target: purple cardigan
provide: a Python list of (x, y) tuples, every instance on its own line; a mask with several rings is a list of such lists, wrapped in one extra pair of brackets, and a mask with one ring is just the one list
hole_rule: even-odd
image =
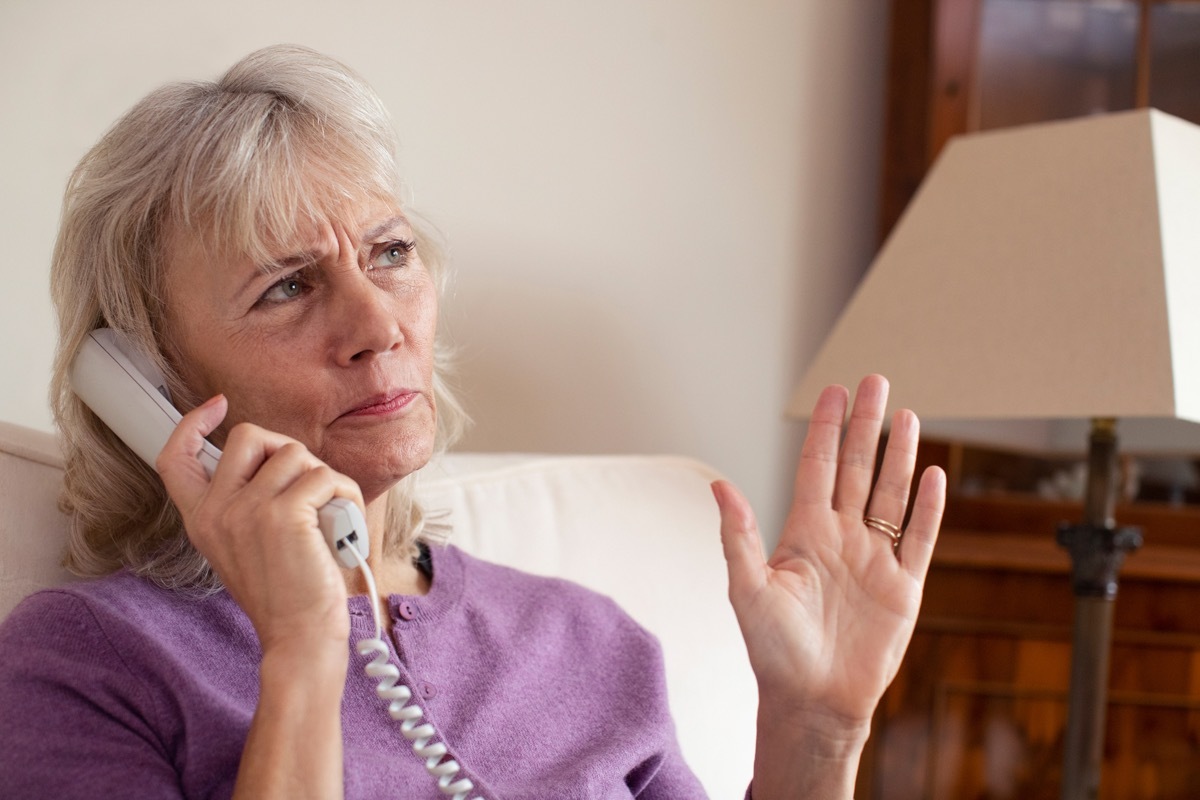
[[(669, 714), (660, 650), (656, 640), (606, 598), (565, 581), (536, 577), (478, 560), (453, 547), (433, 547), (433, 587), (427, 596), (389, 597), (398, 652), (392, 659), (474, 786), (472, 796), (494, 799), (636, 798), (682, 800), (706, 796), (682, 758)], [(23, 601), (0, 627), (0, 770), (6, 798), (229, 798), (258, 695), (259, 644), (249, 621), (226, 592), (199, 601), (169, 592), (126, 573), (40, 592)], [(361, 668), (366, 661), (350, 644), (350, 666), (342, 703), (346, 798), (444, 798), (390, 717)], [(352, 643), (374, 634), (368, 599), (360, 595), (349, 600)]]

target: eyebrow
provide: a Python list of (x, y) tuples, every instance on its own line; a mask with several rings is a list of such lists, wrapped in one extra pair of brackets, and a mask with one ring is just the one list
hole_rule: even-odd
[[(242, 294), (249, 290), (250, 286), (260, 279), (265, 275), (272, 275), (284, 272), (294, 271), (314, 263), (318, 260), (319, 250), (311, 249), (287, 256), (259, 266), (238, 291)], [(407, 223), (407, 219), (402, 215), (395, 215), (372, 227), (361, 235), (360, 241), (369, 241), (376, 238), (403, 223)]]
[(403, 223), (407, 223), (407, 219), (402, 215), (397, 215), (383, 221), (366, 232), (362, 236), (362, 240), (370, 240), (375, 238)]

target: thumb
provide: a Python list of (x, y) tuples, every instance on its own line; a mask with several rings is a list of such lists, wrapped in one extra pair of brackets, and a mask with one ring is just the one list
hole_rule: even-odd
[(199, 500), (209, 483), (208, 475), (197, 457), (203, 446), (203, 439), (219, 426), (228, 412), (228, 400), (220, 393), (185, 414), (167, 440), (157, 459), (155, 465), (169, 494), (181, 510), (193, 507)]
[(736, 609), (742, 601), (755, 593), (766, 582), (765, 559), (755, 516), (747, 500), (732, 483), (720, 479), (710, 485), (719, 508), (721, 519), (721, 539), (729, 577), (729, 596)]

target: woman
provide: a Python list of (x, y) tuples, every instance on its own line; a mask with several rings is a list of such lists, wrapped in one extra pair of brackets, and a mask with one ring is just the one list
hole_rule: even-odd
[[(370, 633), (372, 612), (387, 620), (395, 668), (416, 691), (449, 756), (434, 755), (428, 766), (473, 783), (468, 798), (696, 798), (704, 793), (682, 759), (668, 718), (658, 644), (607, 600), (571, 585), (485, 564), (434, 540), (411, 496), (411, 478), (460, 428), (461, 413), (443, 384), (435, 340), (438, 269), (434, 252), (397, 201), (391, 125), (375, 94), (344, 66), (308, 50), (280, 46), (251, 54), (217, 83), (166, 86), (137, 104), (81, 162), (68, 189), (51, 282), (60, 321), (60, 345), (52, 396), (68, 462), (64, 502), (74, 524), (66, 562), (75, 572), (104, 578), (36, 595), (16, 609), (0, 630), (0, 767), (14, 796), (267, 797), (445, 796), (466, 783), (439, 789), (376, 697), (352, 643)], [(894, 676), (912, 631), (942, 508), (944, 477), (935, 469), (923, 476), (903, 542), (888, 528), (906, 517), (917, 436), (915, 416), (898, 412), (875, 487), (871, 480), (888, 388), (877, 375), (862, 382), (840, 447), (848, 392), (833, 386), (819, 399), (797, 474), (794, 505), (774, 555), (764, 562), (752, 511), (733, 485), (714, 483), (733, 602), (760, 688), (756, 758), (751, 786), (754, 798), (849, 797), (874, 706)], [(188, 410), (151, 471), (86, 409), (67, 385), (70, 362), (88, 332), (104, 325), (122, 331), (165, 374), (175, 403)], [(372, 609), (363, 573), (338, 569), (317, 527), (317, 510), (333, 498), (349, 498), (366, 511), (372, 568), (383, 599)], [(224, 450), (211, 479), (195, 457), (205, 436)]]

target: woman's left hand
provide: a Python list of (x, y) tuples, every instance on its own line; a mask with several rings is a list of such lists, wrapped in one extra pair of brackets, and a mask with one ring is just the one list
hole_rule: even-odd
[[(765, 560), (753, 513), (745, 499), (731, 484), (720, 480), (712, 487), (721, 511), (723, 544), (729, 571), (729, 593), (760, 689), (759, 742), (754, 781), (756, 800), (798, 788), (772, 753), (786, 754), (789, 742), (831, 769), (844, 754), (850, 781), (876, 705), (897, 672), (915, 626), (925, 578), (944, 508), (945, 475), (932, 467), (922, 477), (909, 522), (897, 547), (887, 533), (864, 524), (870, 516), (900, 527), (906, 515), (918, 441), (918, 420), (911, 411), (896, 412), (877, 482), (871, 487), (889, 386), (881, 376), (869, 376), (860, 384), (843, 444), (839, 448), (849, 395), (843, 387), (827, 387), (816, 404), (796, 475), (793, 504), (775, 552)], [(804, 771), (805, 753), (790, 753), (794, 769)]]

